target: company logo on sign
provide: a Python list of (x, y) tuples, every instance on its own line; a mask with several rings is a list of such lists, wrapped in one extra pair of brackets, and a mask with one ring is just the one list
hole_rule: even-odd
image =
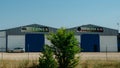
[(78, 27), (77, 30), (77, 32), (103, 32), (103, 28), (101, 27)]
[(47, 27), (22, 27), (21, 30), (21, 32), (49, 32), (49, 28)]

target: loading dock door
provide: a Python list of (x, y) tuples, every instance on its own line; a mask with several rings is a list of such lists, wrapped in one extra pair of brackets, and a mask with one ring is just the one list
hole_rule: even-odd
[(100, 51), (103, 52), (107, 52), (105, 51), (112, 52), (117, 52), (118, 50), (117, 36), (100, 36)]
[(81, 44), (82, 52), (99, 52), (100, 50), (99, 37), (99, 35), (97, 34), (84, 34), (82, 35), (81, 36)]
[(4, 31), (2, 32), (0, 32), (0, 52), (5, 52), (6, 50), (6, 32)]
[(23, 35), (8, 35), (8, 43), (7, 41), (8, 45), (9, 46), (7, 46), (9, 50), (11, 50), (15, 48), (24, 48), (25, 50), (25, 36)]
[(42, 34), (26, 34), (26, 42), (25, 51), (28, 52), (39, 52), (43, 50), (44, 40), (44, 35)]

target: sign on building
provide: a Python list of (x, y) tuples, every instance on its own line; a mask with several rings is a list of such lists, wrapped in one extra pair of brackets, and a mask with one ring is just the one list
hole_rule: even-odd
[(78, 27), (77, 30), (77, 32), (103, 32), (104, 31), (102, 27)]
[(47, 27), (22, 27), (21, 30), (21, 32), (49, 32), (49, 28)]

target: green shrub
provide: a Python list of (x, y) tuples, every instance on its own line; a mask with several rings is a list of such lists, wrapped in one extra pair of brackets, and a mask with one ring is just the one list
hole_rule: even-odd
[(53, 53), (51, 48), (47, 45), (45, 45), (44, 48), (43, 55), (40, 55), (39, 59), (39, 63), (38, 68), (57, 68), (57, 63), (53, 57)]
[(52, 45), (55, 51), (54, 52), (54, 53), (56, 57), (56, 59), (58, 62), (59, 67), (57, 68), (75, 68), (75, 67), (78, 63), (79, 59), (75, 57), (76, 54), (80, 52), (79, 42), (77, 40), (74, 35), (74, 32), (70, 31), (65, 30), (67, 29), (62, 28), (60, 29), (55, 33), (51, 33), (48, 37), (48, 41), (49, 39), (53, 45)]

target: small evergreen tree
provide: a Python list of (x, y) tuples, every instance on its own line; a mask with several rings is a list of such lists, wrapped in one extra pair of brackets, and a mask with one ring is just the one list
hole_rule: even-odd
[(57, 63), (53, 57), (53, 52), (51, 48), (47, 45), (45, 45), (44, 48), (43, 55), (40, 55), (39, 60), (39, 64), (38, 68), (57, 68)]
[(54, 51), (56, 57), (56, 61), (57, 59), (59, 66), (58, 64), (59, 67), (57, 68), (74, 68), (78, 63), (79, 59), (74, 57), (76, 56), (75, 55), (80, 52), (80, 47), (78, 46), (79, 44), (77, 40), (74, 36), (74, 33), (70, 31), (66, 31), (66, 29), (62, 28), (60, 29), (55, 33), (51, 33), (48, 37), (48, 41), (49, 39), (53, 45), (52, 45), (55, 50)]

